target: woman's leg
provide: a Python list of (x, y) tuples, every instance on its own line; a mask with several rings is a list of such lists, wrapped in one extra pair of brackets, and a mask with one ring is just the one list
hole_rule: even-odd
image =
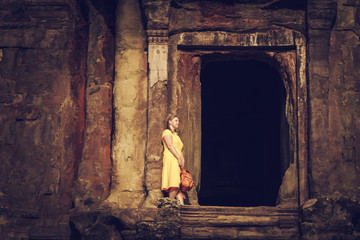
[(184, 199), (181, 193), (179, 192), (181, 191), (179, 191), (176, 196), (176, 199), (179, 200), (180, 204), (183, 205), (184, 205)]
[(179, 201), (181, 205), (184, 205), (184, 201), (183, 197), (178, 188), (172, 188), (174, 189), (170, 189), (169, 194), (169, 198), (173, 199), (177, 199)]
[(174, 199), (175, 199), (176, 196), (178, 192), (178, 189), (176, 188), (171, 188), (169, 192), (169, 198)]

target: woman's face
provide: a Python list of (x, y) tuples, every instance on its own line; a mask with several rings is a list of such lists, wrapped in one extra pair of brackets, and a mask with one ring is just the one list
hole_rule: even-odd
[(179, 125), (179, 119), (180, 118), (177, 117), (173, 118), (173, 119), (169, 121), (170, 126), (172, 126), (174, 130), (178, 129)]

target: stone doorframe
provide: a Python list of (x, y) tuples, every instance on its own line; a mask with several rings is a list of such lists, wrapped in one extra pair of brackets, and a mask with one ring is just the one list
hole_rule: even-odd
[[(293, 154), (293, 162), (285, 173), (279, 192), (279, 204), (289, 203), (299, 205), (303, 204), (308, 198), (307, 168), (308, 154), (308, 102), (307, 97), (308, 87), (306, 79), (306, 41), (305, 36), (298, 32), (283, 28), (253, 33), (238, 33), (219, 31), (189, 32), (176, 34), (169, 36), (168, 53), (168, 62), (169, 112), (177, 112), (182, 122), (179, 132), (185, 145), (185, 159), (187, 159), (186, 167), (193, 173), (198, 191), (200, 186), (201, 166), (201, 91), (200, 74), (202, 57), (215, 54), (236, 56), (243, 59), (252, 59), (266, 61), (276, 66), (280, 74), (287, 92), (286, 109), (286, 117), (288, 121), (290, 130), (290, 147)], [(197, 204), (197, 194), (195, 190), (190, 193), (190, 200), (193, 204)]]

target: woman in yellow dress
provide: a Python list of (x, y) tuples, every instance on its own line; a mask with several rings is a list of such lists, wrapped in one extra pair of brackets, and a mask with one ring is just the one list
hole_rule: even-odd
[(162, 138), (164, 149), (163, 159), (162, 182), (162, 190), (169, 193), (169, 198), (175, 199), (179, 200), (181, 205), (185, 204), (184, 203), (184, 196), (180, 189), (180, 167), (183, 167), (185, 162), (183, 152), (183, 144), (181, 140), (176, 131), (179, 126), (179, 117), (170, 114), (166, 121), (167, 125), (167, 129), (164, 130), (162, 134)]

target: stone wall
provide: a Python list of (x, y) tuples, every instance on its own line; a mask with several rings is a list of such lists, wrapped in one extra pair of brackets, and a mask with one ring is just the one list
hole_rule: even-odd
[(72, 194), (83, 147), (85, 78), (86, 68), (86, 51), (88, 32), (86, 23), (80, 13), (79, 5), (74, 2), (56, 1), (50, 3), (43, 1), (6, 1), (1, 4), (0, 48), (1, 58), (0, 64), (1, 104), (1, 157), (2, 161), (0, 186), (2, 211), (2, 224), (8, 224), (8, 218), (25, 218), (24, 223), (11, 224), (12, 228), (40, 220), (42, 224), (52, 224), (61, 222), (64, 213), (72, 207)]
[(303, 205), (302, 230), (304, 239), (359, 239), (359, 203), (360, 199), (359, 136), (360, 123), (358, 119), (359, 113), (359, 63), (360, 50), (359, 45), (360, 23), (359, 19), (360, 5), (358, 1), (342, 1), (308, 1), (308, 13), (309, 89), (310, 107), (309, 158), (310, 198), (314, 198)]
[(308, 16), (309, 28), (309, 86), (310, 108), (310, 162), (312, 184), (311, 185), (311, 193), (313, 197), (331, 195), (337, 192), (358, 201), (360, 197), (359, 152), (359, 144), (358, 139), (360, 126), (357, 116), (359, 116), (359, 88), (358, 84), (359, 74), (359, 50), (359, 33), (360, 29), (359, 12), (359, 3), (355, 1), (310, 1), (308, 6), (309, 12)]
[(1, 129), (0, 152), (2, 164), (0, 178), (1, 217), (0, 238), (5, 239), (11, 238), (16, 239), (41, 236), (69, 237), (68, 216), (69, 210), (74, 207), (75, 199), (78, 205), (99, 202), (108, 196), (110, 179), (111, 163), (110, 157), (112, 108), (112, 87), (114, 56), (113, 51), (114, 40), (111, 31), (99, 10), (89, 1), (71, 1), (16, 0), (12, 1), (1, 1), (0, 40), (0, 121)]
[[(139, 237), (154, 224), (159, 228), (168, 226), (163, 215), (159, 217), (156, 209), (157, 199), (161, 197), (160, 184), (162, 160), (161, 133), (165, 125), (164, 120), (168, 112), (177, 111), (184, 124), (179, 131), (186, 145), (187, 166), (194, 174), (198, 189), (200, 185), (200, 152), (198, 143), (201, 136), (199, 104), (201, 56), (214, 52), (228, 54), (233, 46), (237, 52), (242, 47), (277, 47), (290, 41), (288, 53), (276, 54), (276, 48), (267, 51), (265, 55), (273, 58), (286, 85), (291, 102), (288, 102), (288, 120), (293, 119), (291, 130), (295, 163), (287, 173), (281, 191), (281, 196), (304, 203), (301, 209), (301, 235), (303, 239), (359, 238), (360, 164), (359, 80), (360, 76), (360, 2), (353, 0), (308, 0), (307, 7), (301, 1), (292, 5), (283, 1), (191, 1), (145, 0), (141, 1), (59, 0), (2, 0), (0, 4), (0, 145), (0, 239), (13, 239), (68, 238), (70, 234), (69, 220), (71, 213), (72, 234), (79, 235), (108, 233), (108, 238)], [(121, 213), (122, 224), (107, 211)], [(191, 204), (196, 204), (196, 187), (190, 195)], [(217, 50), (194, 49), (199, 46), (221, 47)], [(93, 219), (88, 227), (77, 221)], [(176, 224), (174, 236), (180, 237)], [(119, 235), (118, 227), (125, 231)], [(181, 50), (178, 45), (189, 48)]]

